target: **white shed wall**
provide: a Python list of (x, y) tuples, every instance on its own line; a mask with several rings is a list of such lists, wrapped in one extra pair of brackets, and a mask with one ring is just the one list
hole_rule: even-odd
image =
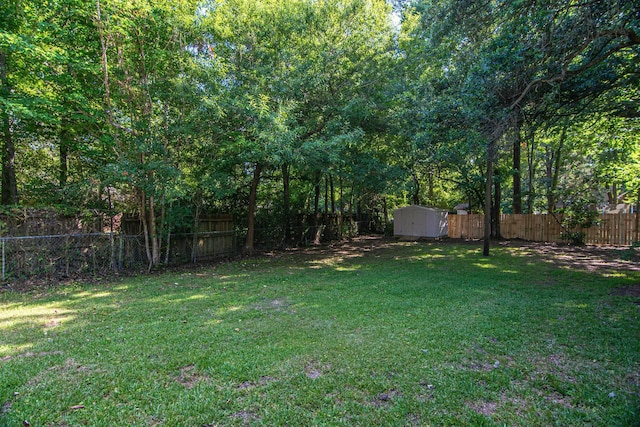
[(448, 212), (445, 210), (414, 205), (394, 210), (394, 235), (400, 236), (423, 237), (442, 237), (448, 235)]

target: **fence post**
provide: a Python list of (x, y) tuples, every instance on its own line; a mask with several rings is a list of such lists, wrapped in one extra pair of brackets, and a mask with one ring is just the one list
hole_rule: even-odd
[(119, 235), (119, 247), (118, 264), (118, 268), (121, 272), (123, 268), (123, 260), (124, 240), (124, 236), (122, 232), (120, 232)]
[(198, 237), (198, 233), (197, 229), (193, 232), (192, 244), (191, 262), (196, 264), (197, 260), (197, 253)]
[(111, 267), (114, 272), (117, 272), (117, 267), (115, 257), (115, 244), (113, 231), (112, 230), (109, 234), (110, 240), (110, 247), (111, 251), (110, 256), (110, 261)]
[(69, 277), (70, 255), (69, 246), (70, 248), (69, 239), (70, 235), (65, 235), (64, 246), (65, 267), (65, 273), (66, 277)]
[(6, 239), (2, 238), (2, 281), (4, 281), (6, 280), (5, 253), (5, 240)]

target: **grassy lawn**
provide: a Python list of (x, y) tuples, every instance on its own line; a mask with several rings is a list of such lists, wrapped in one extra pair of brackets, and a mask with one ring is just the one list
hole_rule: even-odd
[(640, 424), (640, 312), (637, 299), (612, 292), (616, 289), (640, 284), (640, 272), (592, 270), (557, 265), (529, 250), (512, 247), (494, 248), (491, 258), (481, 258), (478, 245), (401, 242), (374, 242), (352, 249), (285, 254), (235, 261), (206, 268), (97, 284), (72, 284), (30, 293), (0, 292), (0, 426), (21, 426), (25, 420), (32, 426), (137, 426), (312, 425), (477, 426), (628, 426)]

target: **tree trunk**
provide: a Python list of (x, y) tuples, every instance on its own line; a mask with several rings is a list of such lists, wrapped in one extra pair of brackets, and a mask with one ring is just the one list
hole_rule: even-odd
[(550, 156), (548, 152), (546, 164), (547, 192), (547, 208), (549, 213), (555, 213), (555, 206), (557, 202), (557, 190), (562, 162), (563, 147), (566, 137), (567, 124), (563, 128), (558, 146), (554, 149), (553, 146)]
[(145, 250), (147, 258), (149, 265), (149, 271), (152, 266), (152, 256), (150, 247), (149, 234), (147, 213), (146, 206), (146, 196), (143, 191), (139, 191), (138, 199), (139, 205), (139, 211), (140, 219), (142, 224), (144, 240), (145, 240)]
[(385, 197), (384, 196), (382, 200), (383, 206), (383, 214), (384, 226), (384, 230), (386, 230), (387, 226), (389, 223), (389, 219), (387, 203), (387, 198)]
[[(158, 234), (163, 237), (159, 237), (158, 242), (159, 240), (159, 258), (162, 259), (162, 255), (163, 249), (165, 254), (164, 259), (164, 265), (168, 264), (169, 260), (169, 255), (171, 235), (171, 227), (167, 223), (167, 206), (165, 194), (163, 192), (161, 200), (161, 206), (160, 221), (158, 229), (159, 230)], [(169, 204), (169, 211), (172, 207), (172, 201)], [(162, 244), (164, 239), (165, 243), (163, 248)], [(164, 237), (166, 231), (166, 241)]]
[(15, 168), (15, 148), (12, 137), (11, 121), (8, 114), (4, 113), (2, 118), (3, 122), (4, 140), (4, 144), (2, 154), (2, 205), (14, 205), (18, 204), (18, 199), (17, 184)]
[(194, 224), (192, 240), (192, 244), (191, 259), (192, 263), (197, 263), (197, 256), (198, 234), (199, 226), (200, 222), (201, 204), (200, 202), (201, 198), (197, 197), (196, 199), (197, 201), (195, 205), (194, 220)]
[(323, 221), (323, 225), (326, 226), (327, 225), (327, 221), (329, 209), (329, 187), (328, 178), (325, 174), (324, 183), (324, 204)]
[(321, 233), (322, 229), (320, 221), (319, 200), (320, 202), (321, 189), (320, 185), (321, 177), (321, 172), (317, 171), (315, 174), (314, 193), (314, 219), (313, 223), (314, 229), (314, 244), (319, 244), (321, 239)]
[(343, 223), (345, 211), (344, 208), (344, 199), (343, 184), (342, 175), (339, 175), (339, 183), (338, 181), (339, 189), (339, 215), (338, 222), (339, 232), (342, 238), (343, 230)]
[(319, 203), (321, 191), (320, 186), (321, 172), (317, 171), (314, 175), (314, 219), (313, 221), (314, 233), (317, 237), (317, 233), (319, 228)]
[(514, 214), (522, 214), (522, 201), (521, 178), (521, 148), (522, 142), (520, 126), (518, 125), (515, 130), (513, 141), (513, 201), (512, 208)]
[(157, 225), (155, 210), (155, 201), (153, 195), (148, 198), (149, 203), (148, 216), (149, 232), (149, 236), (151, 244), (151, 262), (153, 266), (157, 266), (160, 260), (159, 239)]
[(333, 234), (332, 224), (331, 222), (332, 220), (329, 211), (329, 192), (330, 188), (329, 181), (329, 176), (325, 174), (325, 198), (324, 202), (323, 223), (323, 228), (327, 230), (327, 234), (331, 240)]
[(617, 183), (613, 182), (610, 187), (610, 191), (607, 193), (608, 199), (609, 204), (611, 209), (617, 209), (618, 199)]
[(435, 205), (434, 186), (434, 175), (433, 171), (430, 170), (428, 173), (428, 194), (429, 202), (432, 206)]
[[(15, 166), (15, 147), (12, 136), (13, 129), (9, 113), (3, 109), (1, 114), (3, 139), (2, 154), (2, 180), (1, 203), (4, 205), (13, 205), (18, 204), (18, 199), (17, 184)], [(8, 86), (7, 77), (7, 58), (6, 53), (0, 51), (0, 93), (4, 97), (9, 94), (10, 90)]]
[(638, 188), (638, 198), (636, 201), (636, 232), (634, 242), (636, 242), (640, 243), (640, 188)]
[(248, 211), (247, 232), (247, 236), (244, 251), (245, 255), (252, 255), (254, 252), (255, 222), (255, 216), (257, 195), (257, 191), (260, 179), (262, 169), (262, 165), (256, 162), (253, 177), (250, 188)]
[(547, 146), (545, 149), (545, 174), (546, 192), (546, 196), (547, 212), (551, 214), (554, 212), (555, 201), (554, 200), (552, 189), (553, 163), (555, 152), (552, 148)]
[(330, 183), (330, 187), (331, 207), (331, 213), (334, 214), (336, 213), (336, 204), (334, 186), (333, 176), (331, 173), (329, 176)]
[(534, 179), (535, 181), (535, 134), (536, 133), (532, 132), (528, 139), (527, 150), (528, 181), (527, 202), (527, 213), (532, 215), (533, 211), (533, 206), (535, 194), (536, 193)]
[(168, 265), (170, 260), (171, 240), (171, 233), (170, 229), (167, 233), (166, 243), (165, 247), (165, 251), (164, 264)]
[(501, 237), (500, 224), (501, 206), (501, 184), (499, 176), (495, 176), (494, 183), (493, 205), (492, 210), (492, 224), (491, 237), (495, 239), (500, 239)]
[(412, 202), (415, 206), (420, 204), (420, 184), (417, 175), (415, 171), (412, 171), (412, 176), (414, 183), (414, 191), (412, 197)]
[(490, 252), (491, 224), (492, 191), (493, 165), (493, 160), (494, 142), (490, 141), (487, 145), (487, 164), (485, 188), (484, 213), (484, 228), (483, 251), (483, 256), (489, 256)]

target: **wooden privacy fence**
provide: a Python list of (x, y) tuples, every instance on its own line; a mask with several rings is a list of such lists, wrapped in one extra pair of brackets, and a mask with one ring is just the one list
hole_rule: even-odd
[[(501, 236), (506, 239), (519, 239), (542, 242), (559, 242), (563, 240), (562, 235), (563, 229), (557, 221), (561, 218), (546, 214), (501, 214), (500, 219), (500, 226)], [(638, 213), (634, 214), (608, 214), (600, 215), (598, 224), (582, 231), (586, 234), (585, 243), (589, 244), (610, 245), (630, 245), (640, 240), (638, 225)], [(478, 239), (483, 238), (484, 230), (484, 215), (478, 214), (470, 214), (466, 215), (448, 215), (448, 236), (452, 238), (459, 238)]]
[[(203, 261), (234, 254), (236, 247), (236, 234), (234, 230), (234, 221), (232, 215), (210, 215), (199, 218), (196, 231), (187, 233), (174, 233), (163, 238), (164, 251), (166, 256), (167, 244), (170, 252), (169, 258), (175, 263)], [(146, 258), (142, 225), (138, 217), (127, 217), (122, 220), (122, 232), (126, 237), (124, 245), (124, 259), (134, 263), (144, 262)]]

